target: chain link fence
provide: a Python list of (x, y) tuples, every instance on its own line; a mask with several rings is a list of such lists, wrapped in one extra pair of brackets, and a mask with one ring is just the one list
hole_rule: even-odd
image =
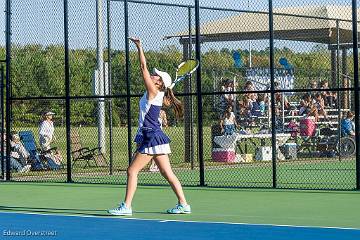
[[(177, 120), (172, 109), (162, 109), (161, 120), (164, 132), (170, 137), (172, 153), (170, 158), (174, 171), (184, 185), (189, 186), (319, 189), (358, 189), (359, 161), (356, 150), (357, 135), (353, 124), (359, 119), (358, 70), (353, 68), (358, 49), (353, 47), (353, 2), (349, 0), (317, 1), (240, 1), (182, 0), (175, 4), (170, 1), (73, 0), (55, 1), (27, 1), (11, 0), (11, 21), (6, 30), (8, 35), (11, 29), (11, 60), (4, 61), (9, 67), (6, 89), (2, 86), (2, 93), (9, 93), (2, 110), (3, 133), (11, 146), (4, 155), (1, 167), (2, 178), (14, 181), (66, 182), (125, 184), (127, 177), (126, 171), (136, 147), (134, 140), (138, 125), (139, 99), (145, 92), (136, 49), (128, 43), (127, 36), (137, 36), (142, 40), (149, 69), (157, 67), (173, 76), (179, 63), (190, 58), (200, 59), (201, 69), (175, 88), (175, 92), (184, 105), (184, 119)], [(167, 182), (151, 162), (139, 175), (139, 184), (162, 185)], [(6, 59), (5, 43), (0, 48), (0, 57)], [(51, 137), (47, 139), (46, 131), (51, 131)], [(198, 25), (201, 35), (195, 34)], [(0, 74), (4, 84), (6, 75)], [(8, 118), (5, 125), (5, 110)]]

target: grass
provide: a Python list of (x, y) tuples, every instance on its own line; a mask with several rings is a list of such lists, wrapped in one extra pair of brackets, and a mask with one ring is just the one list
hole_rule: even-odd
[[(128, 164), (128, 151), (127, 147), (128, 145), (127, 136), (128, 132), (126, 127), (113, 127), (113, 160), (114, 165), (125, 169)], [(171, 156), (171, 160), (173, 164), (181, 164), (185, 162), (184, 149), (184, 127), (173, 127), (165, 129), (166, 134), (171, 138), (171, 147), (173, 154)], [(85, 147), (91, 147), (89, 148), (97, 147), (98, 139), (97, 140), (98, 132), (97, 127), (73, 127), (79, 132), (81, 144)], [(53, 146), (57, 146), (64, 156), (66, 152), (66, 129), (63, 127), (56, 127), (55, 132), (56, 140), (53, 144)], [(204, 157), (207, 161), (211, 159), (211, 133), (209, 127), (204, 127)], [(13, 130), (18, 131), (29, 130), (34, 133), (36, 141), (38, 142), (38, 128), (32, 127), (26, 128), (16, 128)], [(108, 127), (106, 130), (106, 148), (107, 146), (106, 156), (109, 160), (109, 149), (110, 143)], [(132, 128), (132, 140), (134, 139), (137, 128)], [(134, 151), (136, 146), (134, 142), (132, 148)], [(193, 134), (196, 135), (196, 128)], [(195, 151), (198, 148), (194, 147)], [(196, 157), (197, 152), (195, 152)]]
[[(344, 159), (340, 160), (335, 158), (331, 159), (323, 158), (306, 158), (293, 161), (279, 161), (277, 164), (277, 187), (282, 188), (325, 189), (355, 189), (355, 159)], [(204, 127), (204, 136), (205, 183), (209, 186), (222, 187), (263, 187), (268, 188), (273, 186), (272, 183), (273, 179), (271, 162), (261, 162), (233, 164), (218, 163), (211, 160), (211, 133), (209, 127)], [(83, 168), (80, 164), (72, 170), (72, 178), (75, 182), (98, 183), (126, 183), (126, 169), (128, 165), (127, 140), (127, 128), (115, 127), (113, 130), (114, 134), (113, 145), (114, 152), (113, 159), (113, 174), (109, 175), (109, 168)], [(171, 146), (172, 148), (171, 161), (177, 175), (183, 184), (190, 186), (198, 185), (200, 181), (198, 163), (194, 162), (194, 167), (192, 170), (191, 163), (185, 162), (184, 151), (184, 131), (182, 127), (172, 127), (165, 130), (172, 140)], [(12, 174), (15, 181), (51, 181), (62, 182), (66, 181), (66, 170), (54, 171), (32, 172), (25, 174)], [(76, 127), (79, 132), (83, 146), (97, 147), (97, 128), (93, 127)], [(159, 173), (151, 173), (145, 170), (139, 175), (139, 182), (142, 184), (167, 184)], [(65, 157), (66, 149), (65, 128), (57, 127), (56, 132), (57, 139), (54, 145), (58, 147)], [(30, 130), (34, 132), (36, 139), (38, 139), (36, 128), (17, 128), (16, 131), (25, 130)], [(110, 146), (108, 136), (106, 146)], [(132, 136), (134, 136), (136, 129), (133, 129)], [(107, 151), (107, 159), (109, 159), (109, 151)], [(195, 160), (197, 155), (195, 151)]]

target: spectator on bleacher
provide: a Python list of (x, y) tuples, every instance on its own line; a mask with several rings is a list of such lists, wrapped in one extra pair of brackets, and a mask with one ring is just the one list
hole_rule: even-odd
[(299, 116), (304, 116), (308, 117), (312, 116), (315, 118), (315, 122), (317, 122), (319, 117), (318, 115), (318, 111), (314, 104), (314, 102), (310, 94), (308, 93), (307, 93), (303, 96), (303, 98), (300, 102)]
[[(317, 90), (319, 89), (319, 85), (317, 80), (312, 80), (310, 83), (310, 89)], [(315, 94), (319, 92), (317, 91), (311, 91), (310, 94), (313, 99), (315, 99)]]
[[(244, 91), (254, 91), (256, 90), (254, 85), (251, 81), (247, 81), (244, 86)], [(249, 99), (253, 102), (255, 102), (258, 96), (257, 97), (257, 93), (253, 92), (254, 93), (246, 93), (246, 97), (247, 95)]]
[(255, 87), (253, 83), (250, 81), (246, 81), (244, 87), (244, 91), (255, 91)]
[(264, 102), (266, 102), (265, 98), (265, 94), (258, 94), (258, 98), (257, 101), (259, 105), (260, 111), (263, 116), (265, 115), (266, 107), (266, 103)]
[(310, 88), (312, 89), (316, 89), (317, 91), (318, 87), (318, 82), (316, 80), (312, 80), (310, 84)]
[(252, 103), (251, 110), (251, 116), (260, 117), (260, 116), (264, 116), (265, 112), (265, 107), (264, 94), (259, 94), (255, 102)]
[(233, 85), (233, 81), (230, 80), (230, 79), (226, 79), (223, 81), (223, 85), (221, 87), (221, 91), (226, 93), (221, 97), (223, 98), (222, 101), (223, 109), (224, 109), (229, 105), (233, 105), (234, 103), (234, 94), (230, 94), (225, 92), (230, 92), (234, 91)]
[(355, 134), (355, 125), (353, 121), (354, 115), (351, 111), (349, 111), (344, 119), (342, 119), (341, 124), (341, 132), (342, 136), (354, 136)]
[(282, 95), (284, 94), (282, 93), (277, 92), (276, 94), (275, 92), (275, 104), (282, 109), (282, 104), (284, 105), (284, 109), (286, 110), (290, 110), (291, 106), (286, 96)]
[(284, 128), (283, 120), (281, 112), (279, 108), (277, 107), (275, 107), (275, 129), (277, 133), (283, 132)]
[[(276, 92), (275, 95), (275, 104), (282, 109), (282, 104), (284, 104), (284, 108), (285, 110), (289, 110), (291, 106), (287, 98), (284, 94), (280, 92)], [(274, 86), (275, 90), (280, 90), (281, 88), (279, 82), (274, 82)]]
[(311, 109), (312, 104), (313, 104), (312, 96), (308, 93), (306, 93), (302, 98), (300, 102), (299, 114), (300, 116), (302, 115), (309, 114)]
[[(245, 96), (242, 96), (242, 98), (239, 98), (236, 103), (236, 112), (234, 113), (237, 120), (237, 122), (241, 123), (245, 121), (246, 121), (247, 117), (248, 117), (246, 113), (245, 104), (244, 99), (245, 101)], [(224, 114), (222, 114), (220, 118), (220, 119), (222, 118)]]
[(247, 118), (251, 116), (252, 102), (248, 96), (246, 95), (244, 95), (242, 99), (238, 101), (238, 105), (239, 111), (241, 117), (245, 117)]
[(238, 127), (234, 113), (232, 111), (232, 106), (228, 106), (225, 113), (224, 114), (223, 118), (220, 121), (221, 133), (225, 134), (226, 135), (231, 135), (235, 133), (236, 132), (236, 128)]
[(328, 81), (325, 80), (321, 82), (320, 87), (323, 91), (322, 90), (321, 94), (324, 99), (324, 103), (326, 107), (335, 107), (337, 100), (336, 102), (337, 97), (336, 92), (325, 91), (327, 90), (325, 89), (329, 89), (329, 85)]
[(303, 98), (300, 102), (299, 106), (300, 106), (299, 110), (298, 115), (301, 116), (308, 113), (309, 109), (308, 110), (308, 106), (305, 100)]
[(299, 131), (299, 127), (298, 124), (294, 118), (292, 119), (291, 119), (289, 123), (287, 125), (287, 130), (291, 135), (291, 137), (297, 137), (298, 131)]
[(321, 94), (322, 93), (316, 93), (315, 96), (315, 101), (314, 106), (316, 107), (318, 114), (324, 116), (324, 118), (327, 120), (328, 119), (326, 110), (325, 109), (325, 105), (324, 100)]

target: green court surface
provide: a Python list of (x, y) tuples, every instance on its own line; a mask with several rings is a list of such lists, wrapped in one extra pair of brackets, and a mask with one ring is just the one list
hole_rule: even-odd
[[(164, 210), (176, 204), (176, 198), (169, 187), (144, 187), (140, 186), (136, 194), (133, 205), (133, 218), (217, 222), (287, 225), (353, 228), (360, 229), (360, 192), (352, 191), (316, 191), (294, 190), (248, 189), (233, 189), (189, 187), (185, 188), (185, 193), (193, 211), (192, 215), (183, 215), (177, 216), (165, 214)], [(26, 183), (20, 183), (12, 182), (8, 183), (2, 182), (0, 186), (0, 212), (20, 212), (45, 214), (78, 215), (107, 216), (106, 209), (114, 207), (123, 198), (125, 191), (125, 186), (90, 184)]]

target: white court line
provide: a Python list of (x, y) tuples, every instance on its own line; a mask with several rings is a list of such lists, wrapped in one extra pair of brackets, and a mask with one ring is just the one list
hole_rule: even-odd
[(17, 212), (1, 212), (0, 210), (0, 214), (23, 214), (28, 215), (51, 216), (69, 217), (88, 218), (111, 219), (137, 220), (138, 221), (154, 221), (162, 223), (173, 222), (188, 223), (211, 224), (219, 224), (234, 225), (257, 226), (283, 227), (288, 228), (303, 228), (320, 229), (324, 229), (347, 230), (353, 230), (360, 231), (360, 229), (358, 228), (334, 227), (326, 226), (315, 226), (297, 225), (293, 225), (271, 224), (261, 224), (251, 223), (221, 222), (212, 222), (202, 221), (180, 220), (157, 219), (145, 219), (128, 217), (110, 216), (112, 215), (106, 216), (83, 215), (76, 215), (68, 214), (70, 215), (57, 214), (39, 213)]

